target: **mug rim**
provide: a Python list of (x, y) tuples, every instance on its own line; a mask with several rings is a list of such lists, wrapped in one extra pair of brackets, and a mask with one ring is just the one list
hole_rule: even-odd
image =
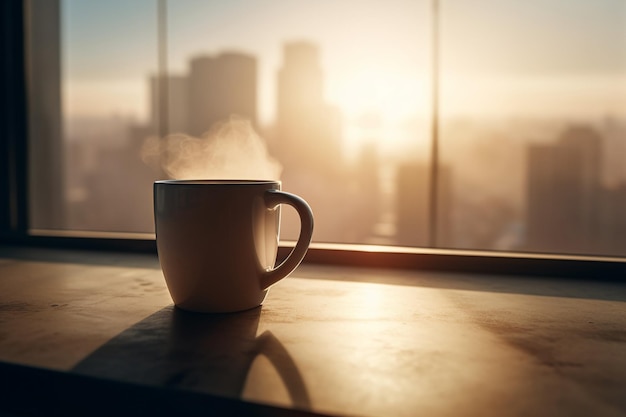
[(265, 180), (243, 179), (169, 179), (167, 180), (158, 180), (154, 182), (155, 184), (174, 185), (254, 185), (281, 184), (281, 181), (277, 180)]

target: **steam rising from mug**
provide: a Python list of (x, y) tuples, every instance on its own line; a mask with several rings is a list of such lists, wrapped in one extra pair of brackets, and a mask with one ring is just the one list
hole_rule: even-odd
[(254, 130), (249, 121), (237, 116), (232, 116), (225, 120), (217, 123), (206, 133), (199, 138), (181, 134), (172, 134), (163, 139), (155, 137), (148, 138), (142, 147), (142, 160), (150, 166), (160, 166), (171, 179), (251, 179), (278, 180), (282, 169), (281, 165), (269, 155), (265, 142)]

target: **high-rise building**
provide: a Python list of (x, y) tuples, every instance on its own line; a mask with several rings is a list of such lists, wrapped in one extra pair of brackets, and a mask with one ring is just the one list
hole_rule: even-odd
[(209, 56), (202, 56), (192, 59), (187, 83), (188, 105), (188, 122), (187, 133), (195, 136), (199, 136), (208, 131), (215, 122), (225, 119), (234, 114), (250, 120), (254, 127), (257, 123), (257, 62), (255, 57), (241, 53), (231, 52), (225, 52), (215, 57)]
[(278, 74), (277, 109), (276, 129), (279, 145), (275, 151), (285, 168), (285, 175), (294, 170), (316, 172), (333, 175), (341, 161), (340, 122), (337, 110), (324, 101), (324, 91), (323, 74), (319, 61), (319, 53), (317, 45), (303, 41), (285, 44), (283, 54), (283, 65)]
[(61, 72), (61, 5), (59, 0), (52, 0), (44, 2), (33, 2), (27, 9), (29, 24), (29, 34), (27, 38), (29, 55), (28, 80), (30, 96), (36, 98), (28, 101), (29, 125), (28, 124), (30, 155), (29, 171), (30, 183), (30, 226), (34, 228), (51, 229), (61, 229), (65, 227), (66, 186), (64, 164), (65, 155), (62, 137)]
[[(315, 238), (324, 241), (344, 241), (352, 236), (355, 229), (354, 200), (348, 191), (348, 181), (347, 168), (343, 163), (339, 112), (326, 102), (324, 96), (324, 78), (317, 45), (304, 41), (285, 43), (283, 51), (283, 63), (278, 73), (277, 84), (277, 103), (274, 139), (270, 150), (283, 166), (282, 179), (285, 188), (305, 197), (311, 206), (317, 218), (324, 219), (316, 224)], [(288, 216), (283, 216), (283, 232), (289, 238), (297, 237), (299, 226), (297, 221), (290, 220)]]
[(574, 126), (567, 129), (555, 144), (531, 145), (528, 150), (527, 169), (527, 246), (529, 250), (572, 253), (591, 253), (598, 233), (597, 209), (598, 199), (601, 188), (601, 161), (602, 139), (598, 133), (588, 126)]

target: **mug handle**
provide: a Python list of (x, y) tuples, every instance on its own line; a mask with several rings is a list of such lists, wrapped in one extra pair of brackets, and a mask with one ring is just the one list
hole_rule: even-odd
[(297, 243), (291, 252), (283, 262), (276, 267), (265, 272), (261, 277), (261, 288), (264, 290), (293, 272), (302, 261), (307, 251), (312, 238), (313, 228), (313, 214), (311, 208), (305, 200), (296, 195), (278, 190), (267, 190), (264, 196), (266, 207), (271, 210), (276, 208), (279, 204), (286, 204), (294, 207), (300, 217), (301, 225), (300, 234)]

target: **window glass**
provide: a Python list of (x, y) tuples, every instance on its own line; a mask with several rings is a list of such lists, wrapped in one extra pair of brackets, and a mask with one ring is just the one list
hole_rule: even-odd
[(449, 216), (449, 234), (442, 236), (443, 245), (458, 248), (616, 255), (626, 255), (626, 166), (623, 161), (626, 155), (626, 3), (619, 0), (580, 1), (550, 0), (541, 2), (472, 0), (441, 2), (440, 69), (441, 162), (450, 175), (449, 184), (441, 184), (442, 189), (451, 186), (449, 205), (442, 208)]
[[(315, 241), (396, 244), (400, 237), (403, 244), (426, 244), (427, 220), (414, 220), (427, 214), (428, 184), (414, 168), (428, 166), (431, 100), (431, 20), (429, 3), (404, 0), (320, 2), (298, 1), (253, 1), (213, 2), (185, 0), (170, 2), (105, 2), (65, 0), (58, 4), (58, 55), (51, 64), (62, 68), (56, 82), (63, 107), (55, 117), (61, 121), (54, 147), (59, 149), (65, 171), (56, 173), (59, 192), (34, 199), (58, 203), (61, 214), (57, 220), (33, 212), (33, 227), (80, 230), (152, 232), (151, 183), (155, 178), (224, 177), (280, 178), (285, 190), (301, 195), (312, 205), (316, 218)], [(288, 208), (283, 213), (282, 238), (297, 238), (298, 220)], [(215, 137), (226, 123), (241, 129), (244, 139)], [(263, 149), (256, 153), (234, 146), (252, 135)], [(192, 154), (197, 161), (192, 169), (176, 155), (181, 145), (186, 158)], [(409, 176), (420, 177), (420, 188), (416, 191)], [(53, 179), (47, 174), (40, 178), (49, 183)], [(273, 167), (269, 173), (262, 167), (268, 164)]]
[[(314, 241), (471, 249), (615, 255), (626, 255), (626, 165), (622, 162), (626, 153), (626, 4), (621, 0), (547, 0), (542, 2), (469, 0), (213, 1), (183, 0), (144, 0), (132, 1), (53, 0), (28, 3), (31, 228), (153, 233), (152, 181), (162, 178), (217, 177), (280, 178), (284, 189), (308, 199), (317, 218)], [(286, 208), (283, 215), (282, 238), (295, 239), (299, 228), (296, 215)], [(182, 163), (192, 154), (195, 164)]]
[(149, 129), (147, 115), (148, 75), (157, 71), (157, 9), (154, 0), (141, 0), (130, 2), (119, 0), (111, 1), (51, 0), (30, 2), (28, 6), (29, 99), (30, 185), (30, 222), (33, 229), (61, 229), (95, 231), (137, 232), (150, 231), (153, 223), (151, 211), (151, 183), (156, 176), (142, 164), (139, 154), (144, 129)]

